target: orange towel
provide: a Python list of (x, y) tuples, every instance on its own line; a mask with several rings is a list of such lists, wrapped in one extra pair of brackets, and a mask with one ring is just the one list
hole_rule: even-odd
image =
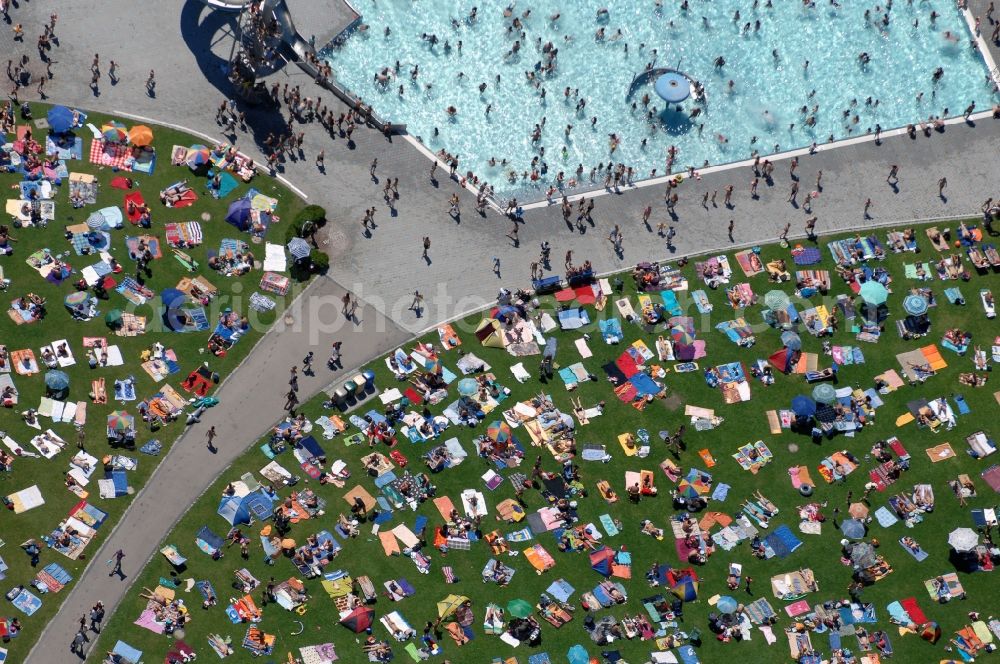
[(447, 521), (451, 519), (450, 515), (455, 509), (452, 500), (446, 496), (440, 496), (433, 499), (434, 504), (443, 518)]
[(385, 532), (379, 532), (378, 535), (383, 549), (386, 556), (400, 555), (401, 551), (395, 536), (390, 530)]
[(947, 363), (943, 358), (938, 348), (933, 343), (920, 349), (932, 370), (939, 371), (947, 367)]

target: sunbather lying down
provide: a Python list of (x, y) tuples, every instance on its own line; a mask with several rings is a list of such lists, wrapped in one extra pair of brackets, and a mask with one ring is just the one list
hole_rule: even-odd
[(165, 189), (160, 192), (160, 199), (163, 204), (170, 205), (175, 203), (182, 199), (183, 196), (190, 188), (185, 179)]

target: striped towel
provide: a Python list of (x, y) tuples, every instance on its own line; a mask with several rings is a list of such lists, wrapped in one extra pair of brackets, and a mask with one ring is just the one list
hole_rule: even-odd
[(259, 312), (265, 312), (273, 310), (276, 306), (276, 304), (274, 300), (260, 293), (256, 292), (250, 296), (249, 304), (252, 309)]
[(522, 528), (523, 529), (506, 534), (505, 539), (509, 542), (521, 542), (530, 540), (533, 536), (529, 527)]
[(447, 566), (442, 568), (442, 572), (445, 579), (445, 583), (449, 584), (453, 584), (457, 582), (457, 578), (451, 566)]

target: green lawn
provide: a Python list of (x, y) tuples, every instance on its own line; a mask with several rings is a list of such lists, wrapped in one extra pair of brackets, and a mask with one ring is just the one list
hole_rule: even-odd
[[(31, 453), (30, 439), (40, 432), (27, 426), (18, 413), (28, 408), (37, 408), (45, 391), (41, 346), (66, 338), (77, 362), (64, 370), (70, 378), (69, 401), (87, 401), (85, 449), (99, 459), (111, 452), (106, 435), (106, 415), (118, 408), (137, 416), (137, 403), (152, 396), (160, 385), (140, 367), (140, 353), (158, 341), (175, 352), (180, 370), (165, 381), (186, 397), (179, 384), (191, 371), (207, 360), (210, 369), (224, 378), (246, 355), (295, 294), (295, 288), (285, 297), (273, 296), (277, 303), (275, 311), (257, 316), (251, 330), (223, 357), (214, 357), (205, 350), (210, 331), (179, 334), (161, 330), (158, 297), (141, 306), (133, 306), (112, 289), (99, 305), (100, 315), (87, 322), (74, 321), (63, 304), (64, 297), (72, 292), (83, 268), (98, 261), (97, 255), (77, 256), (64, 235), (66, 225), (84, 223), (91, 212), (106, 206), (122, 206), (124, 191), (109, 186), (113, 176), (130, 175), (152, 210), (152, 228), (145, 231), (126, 222), (124, 229), (111, 231), (111, 251), (124, 270), (115, 280), (134, 274), (135, 264), (125, 249), (125, 236), (146, 233), (158, 236), (164, 256), (153, 261), (146, 285), (158, 294), (190, 274), (174, 257), (164, 238), (164, 223), (200, 220), (205, 242), (188, 252), (201, 266), (197, 273), (206, 276), (219, 290), (219, 295), (205, 310), (212, 327), (226, 306), (241, 314), (248, 310), (247, 297), (258, 288), (264, 244), (250, 244), (258, 260), (258, 269), (243, 277), (227, 278), (207, 268), (207, 251), (217, 251), (222, 237), (250, 239), (225, 221), (228, 204), (252, 187), (279, 200), (276, 214), (283, 218), (268, 238), (283, 245), (285, 228), (304, 203), (275, 181), (258, 175), (249, 186), (242, 183), (223, 200), (216, 200), (205, 191), (206, 177), (169, 163), (172, 145), (192, 146), (203, 141), (170, 129), (153, 126), (157, 163), (153, 174), (117, 172), (88, 162), (91, 136), (86, 127), (77, 131), (83, 139), (83, 160), (67, 160), (68, 171), (95, 175), (100, 190), (95, 204), (76, 209), (70, 206), (68, 180), (55, 193), (55, 219), (45, 227), (10, 228), (16, 241), (13, 254), (0, 257), (0, 267), (11, 284), (1, 295), (0, 342), (11, 351), (31, 348), (43, 371), (29, 377), (10, 372), (19, 393), (18, 407), (3, 410), (1, 430)], [(38, 484), (46, 504), (19, 515), (4, 509), (0, 519), (1, 556), (9, 567), (4, 582), (4, 593), (15, 585), (28, 584), (43, 566), (56, 561), (76, 578), (87, 563), (86, 554), (97, 550), (99, 542), (92, 542), (79, 560), (72, 560), (52, 550), (43, 550), (39, 567), (32, 570), (28, 556), (18, 548), (23, 541), (48, 535), (81, 499), (63, 485), (70, 458), (76, 453), (77, 433), (73, 425), (40, 418), (43, 431), (50, 428), (68, 443), (67, 449), (51, 460), (16, 458), (12, 472), (0, 472), (1, 494), (7, 495)], [(165, 447), (160, 457), (125, 451), (139, 462), (137, 470), (128, 473), (130, 487), (140, 489), (183, 428), (184, 417), (153, 432), (137, 418), (137, 445), (156, 437)], [(7, 645), (12, 661), (21, 661), (44, 625), (57, 611), (63, 594), (42, 595), (42, 608), (29, 619), (9, 605), (2, 615), (21, 617), (25, 632)], [(74, 273), (59, 285), (49, 282), (25, 262), (30, 253), (46, 248), (73, 267)], [(121, 350), (124, 366), (89, 369), (83, 337), (105, 337)], [(35, 323), (18, 325), (6, 314), (12, 300), (30, 292), (47, 299), (47, 316)], [(107, 326), (103, 316), (115, 308), (147, 317), (148, 332), (137, 337), (116, 336)], [(99, 467), (87, 487), (90, 502), (110, 515), (97, 535), (104, 536), (129, 504), (130, 498), (100, 499), (96, 480), (105, 476)], [(160, 189), (185, 178), (200, 197), (191, 207), (167, 210), (157, 199)], [(124, 403), (114, 401), (114, 380), (134, 376), (137, 401)], [(105, 378), (109, 401), (105, 406), (89, 402), (91, 380)], [(0, 173), (4, 199), (14, 199), (21, 174)], [(110, 118), (90, 112), (88, 120), (99, 127)], [(33, 105), (34, 118), (46, 118), (47, 106)], [(47, 131), (33, 128), (35, 137), (44, 137)]]
[[(969, 599), (936, 606), (923, 587), (924, 580), (952, 570), (946, 534), (957, 526), (973, 526), (969, 508), (995, 505), (995, 494), (978, 476), (993, 460), (975, 460), (966, 454), (965, 436), (984, 427), (995, 432), (994, 384), (976, 390), (958, 385), (958, 374), (973, 367), (970, 358), (942, 350), (949, 366), (923, 384), (887, 394), (872, 423), (852, 438), (840, 435), (819, 444), (787, 430), (771, 436), (764, 411), (787, 408), (794, 395), (812, 392), (801, 375), (780, 375), (769, 388), (751, 377), (752, 400), (726, 406), (719, 390), (708, 388), (701, 371), (664, 376), (669, 400), (656, 400), (640, 412), (616, 399), (600, 368), (640, 338), (652, 349), (661, 328), (651, 332), (624, 322), (625, 343), (606, 346), (593, 319), (617, 315), (611, 303), (601, 313), (588, 306), (593, 325), (579, 331), (552, 333), (558, 341), (557, 365), (566, 366), (581, 360), (573, 343), (587, 330), (593, 357), (583, 364), (600, 379), (569, 393), (558, 376), (547, 384), (538, 383), (538, 357), (523, 358), (532, 380), (519, 385), (509, 371), (514, 359), (501, 349), (481, 347), (472, 333), (480, 315), (456, 323), (465, 351), (471, 351), (491, 364), (497, 379), (513, 392), (501, 409), (545, 391), (563, 411), (571, 411), (570, 397), (579, 397), (585, 407), (606, 400), (605, 414), (576, 429), (578, 443), (604, 443), (614, 459), (607, 464), (577, 460), (588, 496), (578, 500), (581, 524), (608, 513), (625, 523), (622, 533), (604, 542), (631, 551), (633, 571), (627, 604), (598, 612), (618, 618), (645, 612), (638, 600), (667, 590), (649, 588), (643, 575), (655, 561), (681, 567), (667, 521), (671, 516), (670, 482), (657, 467), (668, 454), (655, 433), (685, 424), (684, 404), (712, 408), (726, 420), (716, 429), (700, 432), (688, 423), (681, 466), (705, 468), (697, 452), (707, 448), (715, 458), (714, 479), (732, 486), (725, 502), (711, 502), (708, 509), (734, 515), (753, 490), (760, 490), (781, 509), (762, 536), (787, 524), (804, 544), (786, 559), (756, 560), (745, 541), (729, 552), (719, 549), (697, 571), (702, 580), (699, 600), (685, 605), (682, 629), (699, 628), (706, 636), (698, 651), (703, 661), (718, 662), (733, 654), (757, 662), (786, 660), (789, 650), (782, 630), (790, 623), (782, 602), (770, 594), (769, 578), (804, 567), (813, 569), (821, 590), (806, 597), (810, 605), (846, 597), (852, 571), (838, 560), (840, 533), (830, 524), (835, 506), (845, 518), (848, 491), (858, 500), (874, 463), (868, 453), (874, 442), (898, 435), (912, 456), (910, 470), (886, 491), (870, 496), (872, 513), (898, 492), (912, 492), (914, 484), (930, 483), (937, 497), (936, 508), (911, 530), (898, 523), (886, 529), (872, 522), (869, 534), (882, 542), (879, 551), (895, 571), (863, 592), (863, 601), (874, 603), (878, 622), (865, 627), (889, 631), (899, 661), (933, 661), (947, 656), (943, 648), (971, 610), (991, 611), (999, 585), (992, 573), (960, 574)], [(601, 653), (581, 627), (585, 613), (578, 608), (573, 622), (558, 630), (543, 621), (541, 646), (533, 651), (525, 645), (513, 650), (482, 630), (485, 605), (522, 597), (533, 604), (552, 581), (562, 577), (575, 587), (572, 603), (601, 580), (584, 553), (560, 553), (551, 532), (512, 547), (518, 550), (539, 542), (556, 558), (556, 568), (537, 576), (522, 555), (501, 559), (518, 571), (508, 587), (482, 584), (479, 573), (491, 555), (481, 540), (466, 551), (453, 549), (445, 556), (428, 547), (433, 568), (423, 576), (406, 557), (385, 557), (370, 524), (362, 524), (360, 538), (346, 541), (338, 558), (328, 568), (371, 577), (379, 591), (384, 581), (405, 576), (417, 593), (395, 604), (382, 594), (374, 605), (376, 617), (397, 609), (417, 631), (436, 616), (435, 603), (453, 591), (473, 599), (475, 638), (460, 649), (446, 635), (441, 643), (445, 657), (454, 662), (484, 662), (513, 655), (523, 664), (532, 652), (547, 651), (555, 662), (565, 662), (567, 649), (583, 642), (593, 657)], [(212, 660), (206, 638), (213, 633), (231, 637), (239, 660), (247, 658), (240, 645), (248, 626), (230, 624), (223, 610), (233, 596), (233, 570), (245, 566), (264, 582), (298, 576), (289, 559), (266, 567), (257, 534), (262, 524), (242, 528), (251, 538), (249, 561), (243, 561), (236, 546), (217, 562), (196, 549), (193, 535), (205, 524), (224, 536), (229, 526), (214, 512), (224, 487), (242, 473), (259, 471), (267, 462), (256, 444), (198, 501), (165, 540), (178, 546), (190, 561), (178, 577), (212, 581), (221, 604), (203, 611), (199, 592), (178, 590), (193, 614), (184, 639)], [(919, 227), (921, 254), (891, 255), (878, 265), (892, 273), (891, 316), (878, 344), (857, 342), (843, 319), (831, 342), (861, 347), (867, 362), (840, 367), (838, 386), (872, 387), (875, 374), (899, 368), (895, 354), (939, 341), (944, 330), (957, 326), (972, 333), (974, 342), (989, 348), (998, 327), (985, 317), (978, 301), (978, 288), (1000, 283), (994, 275), (974, 275), (970, 283), (926, 281), (939, 302), (930, 311), (931, 335), (918, 341), (901, 341), (894, 328), (904, 292), (918, 283), (904, 279), (903, 262), (939, 259)], [(276, 636), (275, 661), (305, 645), (334, 642), (342, 661), (362, 661), (356, 635), (337, 625), (337, 611), (317, 580), (307, 580), (308, 608), (302, 617), (271, 604), (265, 608), (261, 628)], [(756, 628), (750, 643), (720, 643), (707, 631), (708, 599), (725, 590), (729, 563), (739, 561), (754, 580), (752, 599), (742, 588), (733, 594), (741, 603), (766, 596), (779, 615), (776, 644), (769, 648)], [(713, 327), (735, 315), (722, 288), (707, 291), (715, 312), (703, 318), (689, 305), (709, 355), (699, 360), (700, 369), (737, 360), (748, 365), (780, 348), (778, 331), (761, 324), (761, 305), (744, 310), (758, 337), (755, 347), (741, 349)], [(463, 464), (431, 476), (439, 496), (450, 496), (461, 510), (459, 493), (470, 486), (484, 491), (490, 510), (481, 530), (508, 533), (522, 526), (494, 522), (494, 505), (514, 494), (509, 480), (491, 493), (478, 476), (494, 466), (475, 456), (473, 439), (484, 431), (483, 425), (473, 430), (451, 427), (440, 439), (456, 436), (471, 455)], [(159, 661), (171, 647), (171, 639), (131, 624), (147, 604), (137, 593), (172, 572), (167, 561), (158, 555), (142, 574), (129, 598), (111, 620), (98, 646), (104, 652), (120, 638), (143, 650), (147, 661)], [(310, 487), (329, 502), (324, 516), (293, 525), (290, 536), (302, 543), (308, 535), (335, 526), (337, 514), (347, 507), (342, 494), (358, 482), (376, 492), (359, 461), (367, 446), (346, 446), (340, 437), (321, 441), (330, 459), (344, 458), (354, 475), (343, 490), (304, 479), (296, 488)], [(961, 392), (972, 410), (951, 430), (935, 434), (912, 423), (897, 427), (895, 422), (912, 399), (954, 395)], [(928, 617), (939, 622), (946, 636), (936, 647), (911, 634), (900, 636), (887, 620), (887, 603), (914, 596)], [(799, 533), (797, 507), (808, 503), (790, 484), (788, 468), (805, 464), (818, 484), (813, 500), (826, 504), (821, 536)], [(846, 448), (861, 460), (860, 467), (842, 483), (826, 484), (816, 468), (822, 457)], [(625, 497), (624, 471), (652, 469), (661, 495), (632, 505)], [(755, 475), (741, 469), (731, 456), (739, 445), (765, 440), (775, 459)], [(650, 457), (626, 457), (617, 441), (618, 434), (646, 428), (653, 437)], [(980, 494), (961, 507), (946, 482), (968, 472)], [(637, 639), (614, 644), (630, 662), (645, 662), (656, 643)], [(541, 453), (545, 470), (560, 470), (545, 448), (532, 448), (523, 428), (513, 430), (526, 448), (524, 473)], [(749, 281), (759, 298), (774, 287), (764, 274), (746, 280), (732, 253), (733, 284)], [(398, 449), (409, 458), (411, 471), (425, 470), (419, 459), (431, 446), (401, 441)], [(896, 541), (905, 534), (914, 537), (930, 555), (919, 565)], [(950, 440), (956, 458), (931, 465), (924, 449)], [(380, 390), (400, 386), (379, 359), (372, 364)], [(802, 332), (803, 350), (820, 354), (819, 367), (830, 367), (831, 359), (821, 354), (821, 340)], [(609, 506), (594, 489), (599, 480), (608, 479), (622, 499)], [(947, 303), (942, 290), (959, 284), (969, 302), (965, 308)], [(645, 518), (667, 531), (663, 542), (641, 534), (638, 524)], [(383, 530), (402, 522), (413, 526), (416, 513), (398, 509)], [(416, 511), (429, 518), (429, 534), (442, 519), (429, 501)], [(760, 254), (764, 262), (778, 257), (790, 260), (788, 249), (768, 245)], [(530, 512), (543, 506), (546, 498), (531, 488), (523, 495)], [(833, 288), (825, 300), (829, 306), (848, 287), (833, 273)], [(705, 288), (694, 274), (694, 260), (683, 269), (692, 291)], [(441, 566), (452, 565), (461, 582), (445, 586)], [(276, 460), (301, 476), (295, 460), (287, 451)], [(826, 634), (813, 634), (814, 647), (829, 654)], [(303, 409), (313, 419), (325, 410), (318, 399)], [(823, 237), (821, 269), (834, 268)], [(458, 352), (443, 352), (444, 364), (454, 370)], [(373, 635), (392, 641), (386, 629), (376, 622)], [(394, 644), (397, 661), (410, 661), (401, 644)], [(635, 302), (633, 281), (624, 274), (626, 294)], [(453, 395), (430, 410), (436, 414), (457, 396)], [(857, 641), (844, 637), (844, 645), (856, 651)], [(382, 408), (374, 398), (360, 408)], [(423, 340), (439, 345), (436, 333)]]

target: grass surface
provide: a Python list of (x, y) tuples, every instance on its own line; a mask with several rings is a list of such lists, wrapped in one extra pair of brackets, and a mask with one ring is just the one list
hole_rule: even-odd
[[(180, 382), (204, 361), (224, 378), (246, 355), (295, 294), (294, 289), (286, 297), (272, 296), (279, 304), (275, 311), (257, 316), (251, 330), (222, 358), (203, 353), (211, 331), (180, 334), (160, 330), (159, 297), (138, 308), (113, 291), (99, 305), (100, 315), (87, 322), (74, 321), (62, 304), (83, 268), (98, 261), (98, 256), (76, 256), (64, 235), (64, 226), (84, 222), (90, 213), (106, 206), (122, 206), (124, 191), (108, 186), (115, 175), (130, 175), (152, 209), (153, 228), (144, 230), (125, 222), (125, 229), (112, 231), (112, 252), (125, 271), (115, 279), (134, 274), (135, 266), (125, 248), (125, 236), (146, 233), (158, 236), (165, 256), (152, 262), (146, 285), (158, 293), (190, 274), (173, 256), (163, 234), (163, 223), (200, 220), (205, 242), (188, 252), (202, 265), (198, 273), (206, 276), (219, 290), (219, 296), (205, 309), (212, 327), (225, 307), (246, 313), (248, 296), (258, 288), (264, 245), (251, 244), (259, 269), (241, 278), (226, 278), (207, 268), (207, 250), (217, 251), (222, 237), (249, 239), (224, 220), (229, 204), (252, 187), (279, 200), (277, 213), (284, 221), (271, 231), (270, 241), (283, 244), (284, 228), (303, 204), (299, 199), (269, 178), (258, 177), (249, 185), (243, 183), (223, 201), (212, 198), (205, 190), (206, 178), (169, 163), (172, 145), (188, 146), (202, 141), (170, 129), (153, 126), (157, 163), (153, 174), (117, 172), (89, 163), (90, 133), (86, 128), (77, 131), (83, 139), (83, 159), (66, 161), (69, 171), (95, 174), (100, 187), (96, 203), (76, 210), (70, 206), (68, 180), (55, 193), (56, 218), (45, 227), (10, 228), (15, 239), (14, 254), (0, 257), (0, 266), (11, 285), (0, 296), (0, 342), (11, 351), (31, 348), (43, 371), (31, 376), (11, 375), (19, 392), (19, 406), (0, 412), (1, 429), (30, 452), (29, 440), (40, 431), (27, 427), (18, 413), (27, 408), (37, 408), (45, 390), (41, 346), (67, 338), (77, 364), (63, 370), (70, 376), (69, 400), (87, 402), (86, 449), (98, 459), (111, 452), (106, 436), (106, 414), (120, 407), (137, 416), (137, 402), (122, 403), (114, 401), (114, 380), (134, 376), (137, 399), (151, 398), (158, 384), (140, 366), (139, 354), (157, 341), (176, 352), (180, 370), (165, 381), (180, 392)], [(44, 550), (37, 570), (30, 567), (29, 557), (17, 548), (25, 540), (50, 534), (80, 499), (63, 485), (69, 459), (77, 452), (75, 426), (39, 417), (43, 430), (50, 428), (69, 443), (67, 449), (51, 460), (22, 458), (14, 462), (13, 472), (0, 472), (0, 494), (7, 495), (37, 483), (46, 504), (22, 514), (5, 511), (0, 517), (0, 537), (6, 544), (0, 554), (10, 568), (4, 581), (4, 593), (15, 585), (27, 585), (44, 565), (55, 561), (77, 578), (88, 560), (71, 560), (52, 550)], [(139, 458), (138, 469), (128, 473), (130, 487), (140, 489), (183, 428), (183, 419), (153, 432), (137, 418), (137, 445), (157, 437), (165, 447), (159, 458), (133, 451), (126, 454)], [(64, 593), (42, 595), (43, 607), (30, 618), (19, 614), (25, 631), (8, 645), (11, 661), (21, 661), (44, 625), (58, 609)], [(30, 254), (46, 247), (74, 267), (74, 273), (59, 285), (47, 282), (25, 261)], [(15, 325), (6, 312), (12, 300), (30, 291), (47, 299), (47, 316), (34, 324)], [(89, 369), (82, 338), (104, 337), (121, 348), (124, 366)], [(146, 316), (150, 331), (143, 336), (117, 337), (105, 324), (104, 315), (114, 308)], [(193, 206), (182, 209), (166, 209), (157, 199), (160, 189), (185, 178), (200, 197)], [(88, 485), (89, 501), (110, 514), (97, 536), (103, 537), (129, 504), (130, 496), (107, 501), (99, 497), (96, 480), (104, 476), (99, 467)], [(90, 403), (91, 381), (101, 377), (106, 380), (109, 402), (105, 405)], [(23, 179), (19, 174), (0, 173), (0, 185), (7, 198), (18, 198), (11, 190)], [(99, 127), (111, 117), (90, 112), (88, 120)], [(47, 106), (33, 104), (34, 118), (45, 118)], [(20, 613), (9, 605), (0, 614), (13, 616)], [(48, 131), (32, 128), (36, 137), (43, 137)], [(92, 541), (84, 556), (100, 546)]]
[[(726, 406), (719, 390), (709, 388), (700, 372), (665, 375), (668, 400), (657, 400), (641, 412), (617, 400), (599, 367), (621, 355), (626, 345), (604, 345), (595, 324), (581, 331), (552, 333), (558, 341), (557, 364), (565, 366), (581, 360), (573, 342), (588, 330), (594, 357), (583, 362), (599, 379), (569, 393), (558, 377), (546, 384), (538, 382), (537, 357), (524, 359), (533, 379), (519, 385), (508, 370), (515, 359), (502, 350), (481, 347), (472, 333), (479, 315), (455, 324), (467, 350), (489, 362), (498, 380), (513, 392), (502, 408), (541, 392), (550, 393), (557, 406), (571, 412), (570, 397), (579, 397), (585, 406), (606, 400), (606, 414), (577, 429), (578, 443), (601, 442), (614, 457), (608, 465), (577, 460), (589, 496), (578, 501), (581, 524), (608, 513), (624, 522), (623, 533), (604, 542), (630, 550), (633, 561), (628, 603), (597, 614), (619, 617), (644, 613), (638, 599), (667, 590), (649, 588), (643, 574), (655, 561), (681, 567), (667, 521), (672, 515), (670, 483), (657, 466), (668, 454), (655, 432), (685, 424), (684, 404), (713, 408), (726, 420), (715, 430), (697, 432), (689, 422), (681, 466), (705, 468), (697, 453), (705, 448), (715, 456), (714, 479), (732, 485), (727, 499), (708, 508), (734, 515), (753, 490), (763, 491), (781, 509), (764, 535), (783, 524), (790, 526), (804, 544), (786, 559), (755, 560), (746, 542), (729, 552), (719, 549), (697, 571), (702, 580), (699, 601), (685, 605), (683, 629), (700, 628), (706, 636), (698, 652), (703, 661), (716, 662), (735, 656), (754, 662), (787, 660), (789, 651), (782, 629), (790, 624), (782, 602), (770, 594), (769, 579), (805, 566), (813, 569), (821, 590), (806, 597), (810, 605), (846, 597), (852, 571), (839, 560), (839, 533), (830, 522), (835, 505), (845, 517), (848, 491), (858, 500), (874, 463), (868, 456), (874, 442), (898, 435), (912, 456), (911, 468), (887, 491), (871, 495), (872, 513), (897, 492), (912, 492), (915, 483), (930, 483), (937, 497), (936, 509), (912, 530), (899, 523), (886, 529), (873, 522), (869, 534), (881, 541), (880, 551), (895, 571), (863, 592), (863, 600), (875, 604), (878, 621), (865, 627), (889, 631), (899, 661), (927, 662), (945, 657), (946, 638), (934, 647), (911, 633), (901, 637), (888, 622), (887, 603), (915, 596), (926, 614), (950, 636), (965, 623), (968, 610), (991, 611), (1000, 585), (994, 573), (960, 574), (969, 599), (937, 606), (923, 589), (924, 580), (955, 569), (949, 561), (948, 532), (958, 526), (972, 526), (969, 508), (994, 506), (997, 497), (978, 476), (994, 459), (976, 460), (966, 454), (965, 436), (982, 428), (995, 428), (994, 383), (978, 390), (959, 386), (958, 373), (972, 369), (971, 359), (943, 350), (948, 367), (923, 384), (887, 394), (872, 423), (852, 438), (841, 435), (817, 445), (792, 431), (771, 436), (764, 411), (787, 408), (794, 395), (812, 392), (801, 375), (778, 375), (772, 387), (751, 378), (752, 400)], [(542, 543), (558, 562), (553, 570), (538, 576), (522, 556), (501, 558), (518, 571), (506, 588), (480, 582), (480, 572), (491, 555), (485, 543), (474, 543), (470, 551), (452, 550), (445, 557), (430, 547), (431, 574), (422, 576), (407, 557), (385, 557), (369, 524), (362, 524), (361, 537), (345, 542), (339, 557), (327, 568), (369, 575), (379, 591), (384, 581), (405, 576), (418, 592), (396, 604), (381, 595), (374, 606), (377, 616), (397, 609), (419, 633), (425, 621), (436, 619), (435, 603), (453, 591), (473, 599), (476, 638), (460, 649), (445, 635), (440, 646), (452, 662), (484, 662), (513, 655), (523, 664), (531, 653), (525, 645), (515, 650), (482, 632), (485, 605), (522, 597), (533, 604), (552, 581), (563, 577), (576, 588), (572, 603), (602, 580), (590, 567), (585, 553), (560, 553), (550, 532), (513, 548)], [(252, 537), (249, 561), (241, 560), (236, 546), (217, 562), (195, 549), (194, 535), (203, 524), (224, 535), (228, 526), (214, 511), (226, 483), (267, 464), (256, 443), (191, 509), (165, 541), (176, 544), (190, 559), (180, 578), (211, 579), (220, 597), (220, 606), (203, 611), (197, 591), (177, 593), (190, 607), (193, 619), (185, 628), (185, 640), (210, 659), (205, 637), (214, 633), (231, 636), (238, 662), (248, 657), (240, 645), (247, 626), (230, 624), (224, 613), (226, 601), (238, 593), (231, 587), (233, 570), (246, 566), (265, 582), (298, 575), (288, 559), (266, 567), (257, 535), (261, 524), (242, 529)], [(974, 342), (989, 348), (998, 329), (985, 318), (977, 297), (978, 288), (1000, 284), (995, 275), (974, 275), (970, 283), (925, 281), (938, 297), (929, 338), (903, 342), (894, 331), (904, 292), (918, 284), (904, 279), (903, 262), (939, 259), (919, 227), (921, 254), (890, 255), (881, 263), (893, 276), (888, 327), (878, 344), (857, 342), (843, 321), (831, 342), (862, 347), (867, 362), (840, 368), (838, 386), (872, 387), (874, 375), (899, 367), (895, 354), (939, 341), (943, 331), (955, 325), (972, 333)], [(302, 617), (269, 604), (260, 627), (277, 637), (275, 661), (305, 645), (334, 642), (342, 661), (363, 661), (356, 636), (336, 624), (338, 613), (317, 580), (304, 581), (312, 599)], [(779, 615), (776, 644), (769, 647), (755, 628), (751, 642), (722, 644), (707, 632), (708, 598), (726, 591), (727, 568), (737, 561), (754, 580), (751, 598), (742, 588), (733, 594), (742, 603), (766, 596)], [(713, 326), (736, 315), (721, 289), (707, 292), (715, 311), (702, 319), (692, 304), (686, 312), (698, 321), (698, 337), (708, 341), (708, 356), (699, 360), (702, 369), (734, 360), (747, 364), (780, 348), (779, 332), (761, 324), (760, 304), (743, 312), (758, 334), (756, 346), (740, 349)], [(152, 587), (172, 569), (159, 555), (141, 575), (132, 594), (107, 626), (98, 648), (105, 652), (119, 637), (144, 651), (146, 661), (161, 661), (172, 640), (131, 624), (146, 605), (137, 588)], [(506, 533), (521, 527), (493, 522), (494, 505), (514, 494), (508, 481), (490, 493), (478, 477), (493, 465), (474, 455), (473, 438), (485, 431), (483, 425), (473, 430), (451, 427), (440, 439), (457, 436), (471, 456), (461, 465), (432, 476), (438, 495), (449, 495), (461, 509), (459, 493), (470, 486), (484, 491), (491, 512), (481, 529)], [(354, 475), (344, 489), (304, 482), (328, 501), (326, 516), (293, 525), (290, 536), (302, 543), (310, 533), (334, 527), (337, 514), (347, 509), (342, 494), (358, 482), (377, 493), (359, 462), (367, 446), (346, 446), (340, 437), (322, 443), (330, 459), (345, 458)], [(959, 418), (955, 429), (935, 434), (912, 423), (898, 428), (894, 422), (912, 399), (946, 396), (963, 392), (972, 412)], [(814, 500), (828, 505), (821, 536), (800, 534), (796, 507), (807, 503), (789, 483), (788, 467), (805, 464), (818, 484)], [(543, 621), (541, 650), (562, 663), (571, 644), (584, 643), (593, 657), (601, 651), (582, 628), (583, 611), (577, 609), (574, 621), (558, 630)], [(823, 457), (846, 448), (863, 462), (842, 484), (823, 483), (816, 466)], [(624, 471), (652, 468), (661, 495), (633, 505), (625, 498)], [(730, 457), (739, 445), (764, 439), (776, 458), (756, 475), (745, 471)], [(641, 428), (653, 434), (649, 458), (625, 457), (616, 436)], [(946, 482), (965, 472), (975, 480), (980, 495), (961, 508)], [(630, 662), (643, 662), (656, 647), (653, 641), (632, 640), (614, 644)], [(558, 471), (559, 466), (544, 448), (532, 448), (523, 428), (514, 430), (526, 447), (524, 473), (541, 453), (544, 469)], [(411, 471), (425, 470), (419, 458), (431, 445), (401, 441), (398, 449), (409, 458)], [(749, 281), (759, 297), (774, 287), (763, 274), (746, 280), (732, 255), (733, 283)], [(915, 538), (931, 556), (919, 564), (896, 543), (904, 534)], [(932, 465), (924, 449), (949, 440), (958, 456)], [(657, 334), (624, 322), (625, 344), (641, 338), (653, 349)], [(594, 489), (598, 480), (608, 479), (622, 498), (609, 506)], [(372, 364), (380, 389), (398, 386), (381, 359)], [(832, 359), (821, 355), (821, 340), (802, 333), (804, 351), (820, 353), (820, 367), (829, 367)], [(964, 307), (948, 304), (943, 289), (959, 284), (970, 304)], [(663, 542), (639, 533), (642, 518), (667, 530)], [(429, 534), (442, 519), (429, 501), (416, 512), (429, 517)], [(398, 509), (383, 530), (400, 523), (414, 524), (415, 513)], [(761, 259), (789, 258), (789, 250), (772, 245), (762, 249)], [(531, 512), (546, 504), (540, 492), (529, 489), (524, 497)], [(440, 567), (450, 564), (462, 581), (455, 585), (444, 585)], [(694, 261), (683, 269), (692, 290), (705, 288), (694, 274)], [(834, 273), (829, 302), (849, 288)], [(277, 460), (298, 475), (295, 459), (287, 451)], [(826, 634), (813, 636), (813, 646), (829, 655)], [(324, 411), (318, 399), (303, 408), (312, 419)], [(453, 350), (442, 353), (445, 365), (454, 370), (458, 354)], [(601, 314), (588, 307), (592, 319), (616, 315), (611, 303)], [(384, 627), (374, 623), (374, 636), (392, 641)], [(823, 268), (834, 269), (823, 239)], [(397, 661), (409, 661), (400, 644), (394, 644)], [(449, 399), (430, 410), (436, 414), (456, 397), (453, 388)], [(631, 280), (626, 276), (626, 293), (636, 302)], [(855, 639), (845, 637), (843, 645), (857, 651)], [(439, 345), (436, 333), (423, 339)], [(382, 408), (376, 401), (361, 408)]]

